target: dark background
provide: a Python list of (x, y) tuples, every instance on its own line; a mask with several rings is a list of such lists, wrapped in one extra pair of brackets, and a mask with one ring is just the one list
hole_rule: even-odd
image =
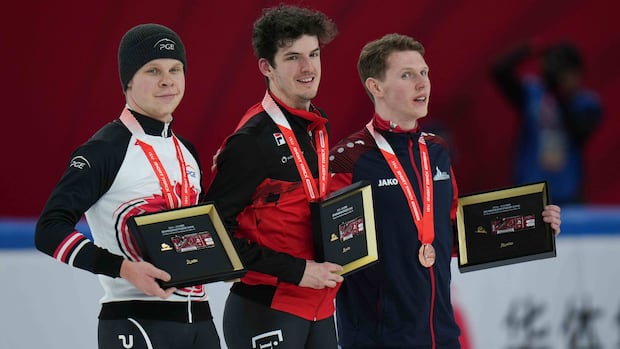
[[(9, 2), (4, 5), (1, 26), (3, 35), (2, 66), (4, 106), (3, 119), (0, 217), (36, 217), (63, 171), (74, 148), (86, 140), (100, 127), (118, 116), (124, 104), (117, 68), (117, 49), (120, 38), (131, 26), (146, 22), (156, 22), (169, 26), (179, 33), (186, 45), (188, 60), (186, 96), (175, 115), (175, 130), (195, 144), (201, 156), (207, 184), (212, 155), (225, 137), (232, 131), (244, 111), (262, 98), (265, 86), (251, 48), (251, 26), (263, 8), (275, 5), (280, 1), (242, 1), (238, 2), (136, 0), (132, 1), (59, 1)], [(372, 116), (372, 106), (359, 81), (355, 66), (360, 49), (367, 42), (390, 32), (412, 35), (424, 44), (427, 52), (425, 58), (431, 69), (432, 92), (429, 116), (422, 122), (425, 127), (440, 127), (453, 149), (455, 174), (462, 194), (510, 185), (517, 115), (500, 95), (490, 80), (489, 67), (497, 55), (518, 42), (531, 39), (549, 43), (559, 40), (571, 40), (582, 50), (587, 67), (586, 84), (600, 93), (605, 109), (605, 120), (586, 149), (586, 198), (590, 204), (620, 204), (620, 177), (618, 172), (619, 136), (620, 48), (619, 3), (614, 1), (536, 0), (507, 1), (403, 0), (343, 1), (321, 0), (317, 1), (285, 1), (321, 10), (337, 22), (341, 34), (322, 51), (323, 75), (320, 91), (314, 103), (327, 111), (331, 120), (332, 144), (349, 133), (361, 128)], [(523, 69), (535, 71), (537, 64), (531, 61)]]

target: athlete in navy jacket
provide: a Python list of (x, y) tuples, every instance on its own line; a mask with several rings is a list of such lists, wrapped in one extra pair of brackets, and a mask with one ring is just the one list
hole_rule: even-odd
[[(373, 185), (379, 253), (379, 263), (347, 276), (337, 296), (337, 312), (339, 339), (341, 348), (460, 348), (459, 337), (460, 333), (450, 300), (450, 265), (454, 249), (454, 223), (458, 194), (447, 146), (438, 136), (421, 132), (417, 120), (427, 115), (430, 92), (429, 69), (423, 57), (424, 47), (412, 38), (396, 34), (391, 34), (364, 46), (358, 62), (359, 74), (375, 106), (375, 114), (366, 127), (341, 141), (331, 150), (332, 191), (360, 180), (369, 180)], [(543, 213), (545, 219), (558, 233), (560, 221), (559, 206), (548, 206)]]

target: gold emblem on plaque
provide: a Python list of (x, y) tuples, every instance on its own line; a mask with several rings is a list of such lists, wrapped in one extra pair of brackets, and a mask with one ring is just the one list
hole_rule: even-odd
[(172, 247), (166, 243), (162, 243), (161, 245), (161, 249), (162, 253), (163, 251), (167, 251), (172, 250)]

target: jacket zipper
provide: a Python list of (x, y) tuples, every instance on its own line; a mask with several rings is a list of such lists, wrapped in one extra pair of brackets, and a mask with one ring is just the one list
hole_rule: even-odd
[(431, 282), (431, 304), (429, 318), (430, 331), (431, 337), (432, 349), (436, 349), (436, 342), (434, 326), (434, 316), (435, 294), (435, 279), (434, 266), (430, 266), (429, 270)]

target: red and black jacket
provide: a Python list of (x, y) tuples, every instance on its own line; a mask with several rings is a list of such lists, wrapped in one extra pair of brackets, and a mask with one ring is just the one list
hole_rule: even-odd
[[(269, 306), (274, 309), (290, 313), (309, 320), (321, 320), (334, 314), (334, 299), (338, 288), (313, 289), (298, 286), (305, 269), (305, 260), (314, 260), (314, 252), (309, 204), (291, 153), (279, 129), (259, 103), (248, 110), (241, 125), (226, 141), (217, 158), (215, 175), (206, 195), (206, 200), (214, 201), (223, 220), (235, 238), (235, 244), (249, 273), (231, 287), (231, 292)], [(325, 115), (317, 109), (308, 112), (289, 108), (273, 97), (289, 122), (314, 178), (318, 178), (318, 166), (312, 131), (313, 119)]]

